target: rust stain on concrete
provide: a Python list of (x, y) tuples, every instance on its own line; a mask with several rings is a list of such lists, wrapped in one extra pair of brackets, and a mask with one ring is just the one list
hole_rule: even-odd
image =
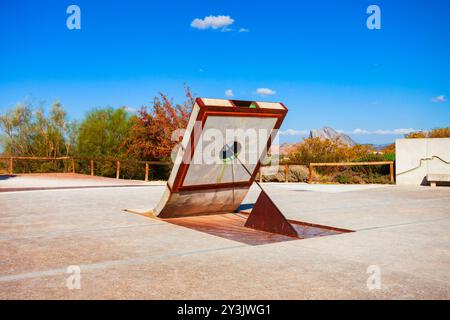
[(291, 220), (288, 220), (297, 232), (298, 238), (257, 230), (250, 228), (244, 226), (248, 217), (248, 213), (243, 212), (236, 214), (227, 214), (200, 216), (185, 217), (164, 219), (163, 221), (173, 224), (227, 239), (243, 243), (251, 246), (273, 243), (318, 237), (341, 234), (341, 233), (352, 232), (351, 230), (341, 229)]

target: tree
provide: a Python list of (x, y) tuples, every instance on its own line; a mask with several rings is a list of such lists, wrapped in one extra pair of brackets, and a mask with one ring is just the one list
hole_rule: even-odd
[(120, 158), (125, 156), (125, 149), (124, 142), (128, 139), (135, 117), (130, 116), (123, 108), (117, 109), (106, 108), (102, 109), (94, 109), (86, 114), (77, 131), (77, 135), (76, 144), (77, 156), (94, 158), (109, 157)]
[(171, 152), (177, 141), (172, 141), (172, 134), (175, 130), (186, 128), (190, 113), (194, 104), (195, 100), (189, 88), (185, 86), (185, 95), (187, 100), (181, 104), (176, 104), (164, 94), (160, 93), (159, 97), (154, 97), (153, 105), (150, 112), (148, 106), (143, 106), (140, 110), (135, 123), (131, 129), (131, 135), (128, 141), (128, 146), (127, 153), (132, 157), (143, 160), (169, 160)]
[[(18, 104), (13, 108), (0, 116), (0, 128), (3, 133), (1, 137), (3, 154), (7, 156), (57, 157), (66, 156), (71, 156), (74, 143), (73, 134), (77, 126), (76, 122), (68, 122), (67, 115), (61, 103), (55, 102), (51, 107), (48, 116), (42, 103), (37, 109), (30, 102)], [(18, 172), (39, 172), (60, 171), (64, 163), (60, 161), (16, 161), (15, 167)]]
[(51, 107), (48, 117), (42, 104), (38, 108), (34, 108), (32, 103), (18, 103), (15, 108), (8, 111), (4, 114), (0, 115), (0, 127), (3, 132), (2, 138), (3, 148), (3, 154), (13, 156), (34, 156), (57, 157), (65, 155), (69, 155), (70, 151), (66, 142), (70, 132), (70, 128), (76, 128), (76, 122), (71, 123), (67, 121), (67, 115), (61, 103), (55, 102)]
[[(122, 159), (127, 158), (125, 142), (129, 139), (130, 129), (134, 122), (135, 116), (131, 116), (126, 112), (124, 108), (115, 109), (111, 108), (95, 108), (87, 113), (84, 118), (79, 127), (72, 131), (73, 136), (76, 136), (76, 156), (86, 159), (77, 159), (76, 165), (77, 172), (86, 173), (90, 171), (89, 164), (89, 160), (97, 158), (106, 159)], [(96, 175), (107, 176), (111, 177), (115, 175), (116, 169), (116, 165), (115, 161), (95, 161), (95, 168)], [(121, 170), (123, 176), (126, 170)]]
[(4, 114), (0, 116), (0, 125), (3, 132), (4, 132), (3, 139), (4, 147), (3, 145), (5, 155), (26, 155), (32, 153), (31, 148), (32, 114), (33, 112), (31, 104), (18, 103), (16, 107), (8, 111)]

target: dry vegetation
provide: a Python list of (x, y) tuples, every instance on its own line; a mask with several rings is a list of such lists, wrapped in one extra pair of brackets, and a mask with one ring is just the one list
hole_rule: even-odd
[[(51, 157), (73, 156), (83, 158), (76, 161), (77, 173), (90, 173), (90, 159), (112, 159), (150, 161), (148, 160), (170, 161), (170, 154), (172, 149), (178, 141), (172, 139), (172, 131), (181, 128), (185, 128), (194, 102), (194, 98), (189, 88), (185, 86), (186, 100), (181, 104), (176, 104), (166, 95), (162, 93), (153, 99), (153, 103), (149, 106), (142, 106), (137, 113), (130, 113), (126, 107), (118, 108), (94, 108), (87, 112), (81, 121), (71, 121), (61, 103), (54, 103), (47, 114), (42, 106), (36, 107), (30, 102), (19, 104), (14, 108), (0, 115), (0, 137), (2, 156)], [(18, 173), (45, 172), (62, 172), (67, 170), (69, 164), (65, 161), (36, 161), (14, 160), (14, 171)], [(144, 167), (130, 162), (123, 162), (121, 166), (121, 178), (143, 179)], [(108, 177), (114, 177), (116, 173), (116, 161), (95, 161), (95, 174)], [(166, 179), (170, 171), (168, 166), (153, 166), (150, 170), (150, 179)], [(7, 173), (8, 163), (0, 160), (0, 172)]]
[(443, 128), (436, 128), (429, 131), (423, 131), (413, 132), (409, 134), (406, 135), (405, 138), (449, 138), (450, 136), (450, 127), (445, 127)]
[[(72, 156), (86, 158), (76, 161), (77, 172), (89, 173), (89, 159), (95, 158), (110, 159), (157, 160), (170, 161), (170, 153), (177, 141), (172, 138), (172, 134), (175, 130), (185, 128), (194, 102), (194, 97), (188, 87), (185, 87), (186, 99), (182, 104), (176, 104), (164, 94), (155, 97), (151, 106), (144, 106), (136, 113), (129, 113), (125, 107), (116, 109), (110, 108), (95, 108), (88, 112), (80, 122), (70, 121), (61, 103), (54, 103), (47, 114), (42, 105), (36, 108), (30, 103), (22, 103), (0, 116), (2, 156), (20, 156), (51, 157)], [(395, 160), (395, 145), (391, 144), (379, 152), (369, 145), (348, 146), (337, 141), (316, 138), (309, 138), (298, 144), (290, 144), (285, 161), (298, 163), (304, 165), (290, 165), (289, 181), (294, 182), (307, 181), (308, 175), (307, 165), (312, 162), (350, 162)], [(363, 167), (327, 167), (315, 168), (314, 175), (316, 181), (346, 183), (389, 183), (387, 166)], [(68, 169), (69, 163), (62, 161), (25, 161), (15, 160), (15, 172), (61, 172)], [(405, 138), (433, 138), (450, 137), (450, 127), (434, 129), (428, 132), (422, 131), (407, 134)], [(142, 179), (144, 172), (143, 168), (130, 162), (124, 162), (121, 167), (121, 178), (129, 178)], [(114, 177), (116, 170), (116, 161), (96, 162), (95, 172), (99, 175)], [(170, 171), (170, 167), (159, 166), (151, 168), (150, 179), (166, 179)], [(264, 177), (264, 181), (285, 181), (285, 171), (283, 165), (277, 174)], [(2, 161), (0, 165), (0, 172), (6, 172), (9, 163)]]
[[(317, 138), (309, 138), (304, 140), (285, 157), (284, 161), (302, 164), (305, 165), (289, 165), (289, 182), (306, 182), (308, 178), (308, 170), (307, 165), (312, 162), (316, 163), (329, 162), (346, 162), (389, 161), (394, 160), (396, 154), (385, 152), (377, 152), (371, 145), (361, 145), (349, 146), (336, 141)], [(314, 168), (313, 173), (314, 181), (323, 182), (350, 183), (389, 183), (389, 169), (384, 166), (365, 166), (361, 167), (328, 167)], [(263, 177), (263, 181), (280, 182), (285, 182), (285, 169), (282, 165), (277, 174)]]
[[(289, 182), (306, 182), (308, 178), (308, 174), (307, 165), (312, 162), (356, 162), (389, 161), (395, 161), (395, 143), (388, 145), (380, 151), (375, 150), (372, 145), (360, 145), (350, 146), (331, 140), (327, 140), (319, 138), (309, 138), (294, 146), (290, 146), (288, 153), (285, 158), (284, 161), (304, 164), (304, 166), (290, 166), (289, 173)], [(359, 166), (357, 167), (328, 167), (314, 168), (313, 176), (315, 181), (322, 182), (351, 183), (390, 183), (389, 178), (389, 168), (386, 166)], [(405, 136), (405, 138), (450, 138), (450, 127), (444, 128), (436, 128), (427, 132), (425, 131), (414, 132)], [(285, 170), (283, 165), (275, 175), (264, 176), (264, 181), (281, 182), (285, 182)]]

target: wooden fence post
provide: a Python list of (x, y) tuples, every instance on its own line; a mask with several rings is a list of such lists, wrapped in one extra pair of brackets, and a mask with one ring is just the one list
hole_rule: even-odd
[(394, 169), (393, 162), (391, 162), (390, 165), (390, 182), (393, 183), (394, 183)]
[(75, 174), (75, 161), (73, 157), (72, 160), (72, 173)]
[(148, 181), (149, 171), (149, 164), (147, 160), (145, 163), (145, 181)]
[(120, 177), (120, 161), (117, 161), (116, 172), (116, 179), (119, 179)]
[(313, 172), (312, 171), (312, 166), (310, 162), (309, 164), (309, 172), (308, 183), (312, 183), (313, 178), (312, 177)]
[(289, 164), (286, 163), (285, 166), (285, 182), (288, 183), (289, 181)]
[(13, 161), (13, 157), (10, 157), (9, 168), (9, 174), (12, 175), (13, 175), (14, 170)]
[(94, 160), (91, 159), (90, 162), (90, 172), (91, 176), (94, 176)]

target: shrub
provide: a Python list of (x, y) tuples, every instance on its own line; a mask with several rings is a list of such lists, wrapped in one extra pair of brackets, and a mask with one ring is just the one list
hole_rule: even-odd
[(368, 145), (361, 145), (349, 146), (335, 141), (318, 138), (310, 138), (304, 140), (301, 144), (288, 155), (288, 157), (291, 161), (306, 164), (313, 162), (337, 162), (352, 161), (368, 154), (373, 153), (373, 148)]
[(344, 184), (348, 184), (352, 183), (352, 177), (347, 173), (340, 173), (335, 176), (335, 180), (339, 183)]
[(405, 134), (405, 138), (450, 138), (450, 127), (444, 127), (442, 128), (435, 128), (427, 132), (426, 131), (422, 131), (412, 132), (406, 135)]
[[(289, 167), (289, 174), (288, 181), (291, 182), (306, 182), (308, 179), (309, 172), (307, 167), (306, 166), (296, 165), (292, 165), (290, 166)], [(277, 173), (273, 175), (263, 175), (263, 181), (266, 182), (286, 182), (285, 167), (284, 165), (280, 165)]]
[(428, 133), (428, 137), (431, 138), (450, 138), (450, 127), (445, 127), (447, 128), (437, 128), (433, 129)]
[(394, 154), (395, 156), (395, 143), (391, 143), (393, 144), (390, 144), (383, 148), (382, 152), (384, 153), (382, 154)]
[(427, 133), (423, 131), (419, 131), (417, 132), (412, 132), (408, 134), (405, 135), (405, 138), (410, 138), (408, 139), (417, 138), (427, 138)]
[(382, 156), (384, 156), (384, 160), (387, 161), (395, 161), (396, 157), (395, 158), (395, 153), (386, 153)]

